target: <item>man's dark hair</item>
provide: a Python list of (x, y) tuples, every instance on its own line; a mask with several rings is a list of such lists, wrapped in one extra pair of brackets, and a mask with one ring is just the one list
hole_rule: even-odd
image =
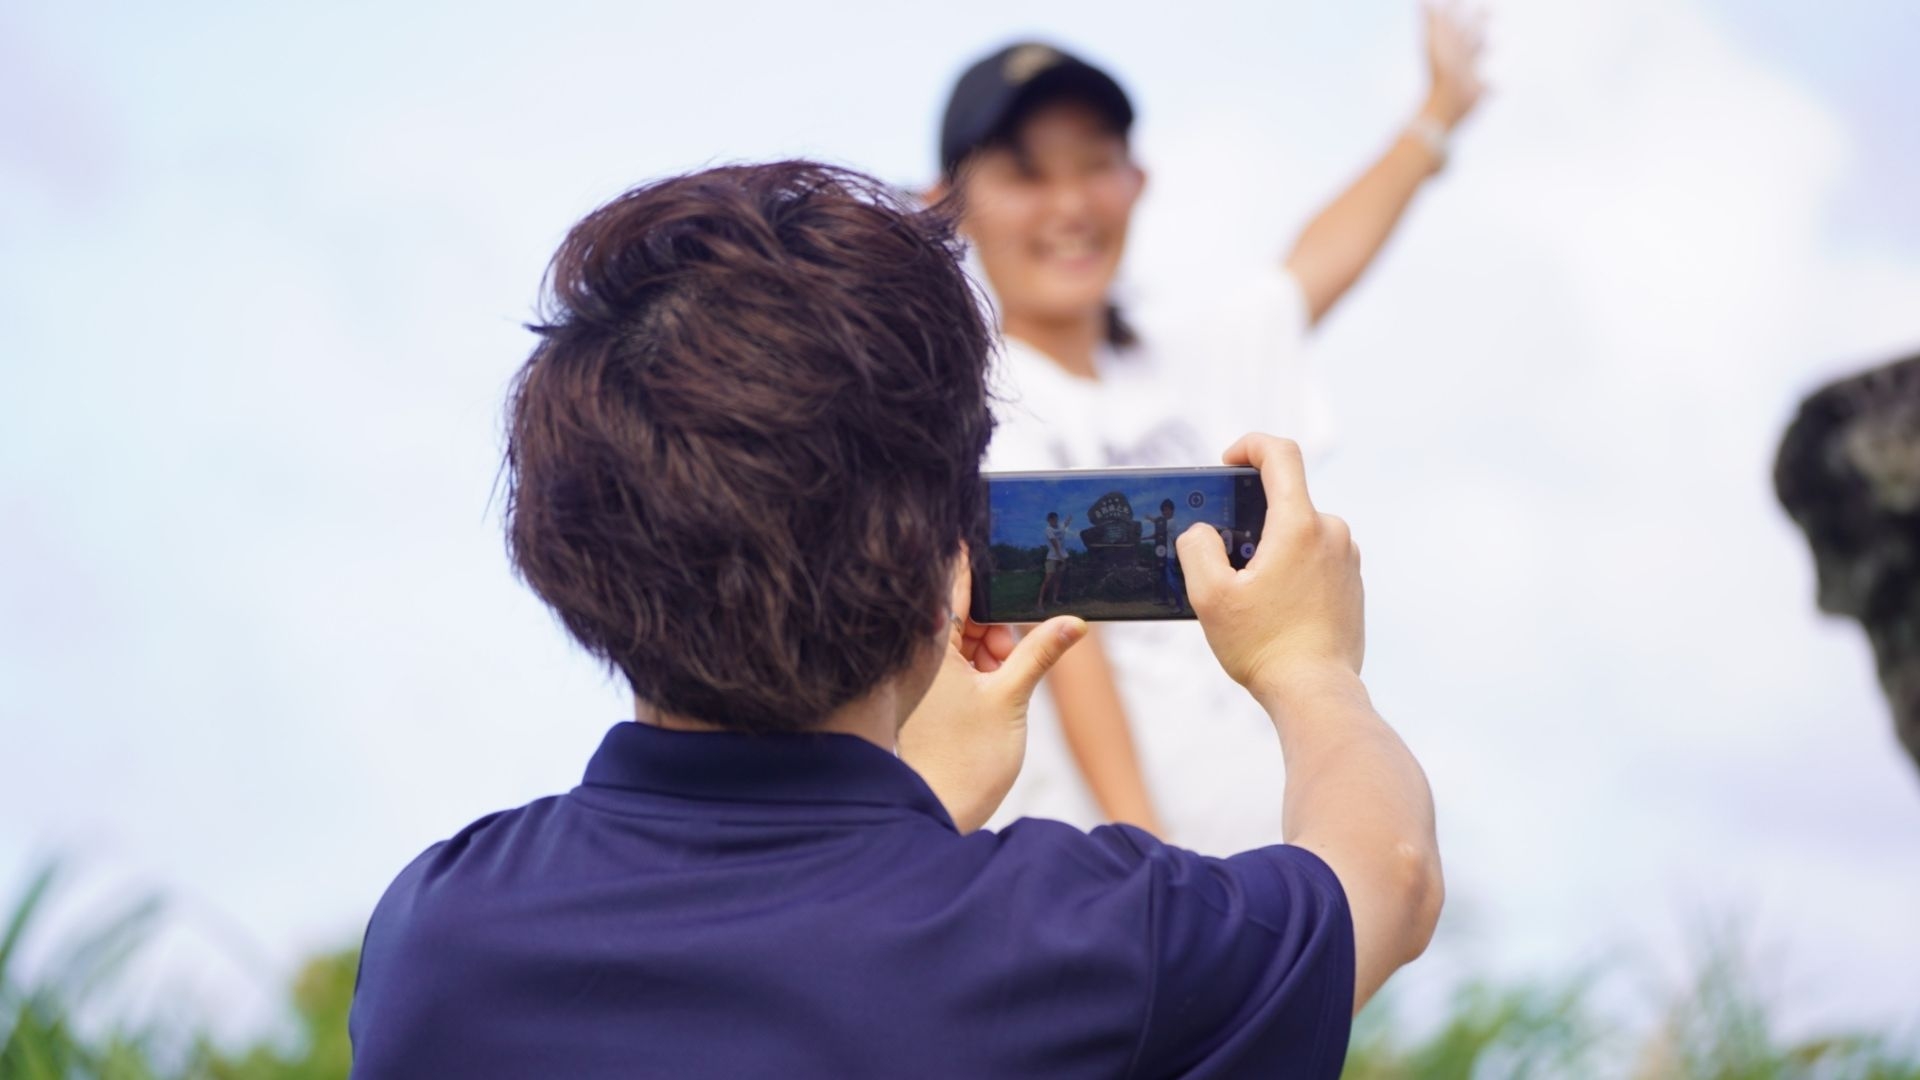
[(991, 339), (979, 298), (960, 268), (950, 212), (914, 210), (870, 177), (800, 161), (714, 169), (648, 184), (621, 195), (574, 226), (548, 268), (549, 303), (536, 330), (542, 339), (516, 378), (509, 406), (507, 536), (517, 571), (587, 649), (625, 675), (637, 697), (657, 709), (742, 731), (804, 730), (902, 668), (934, 636), (955, 555), (982, 520), (979, 466), (993, 426), (984, 381)]
[(1172, 511), (1176, 509), (1174, 502), (1170, 499), (1163, 499), (1163, 500), (1159, 507), (1164, 511)]

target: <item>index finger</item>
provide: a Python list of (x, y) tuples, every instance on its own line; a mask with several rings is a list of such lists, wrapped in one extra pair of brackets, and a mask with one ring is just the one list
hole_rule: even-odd
[(992, 624), (981, 628), (980, 645), (971, 659), (975, 668), (982, 673), (990, 673), (996, 671), (1002, 666), (1017, 644), (1017, 638), (1011, 627), (1001, 624)]
[(1222, 459), (1228, 465), (1250, 465), (1259, 471), (1268, 504), (1266, 526), (1271, 528), (1279, 524), (1275, 514), (1282, 511), (1290, 515), (1312, 515), (1315, 511), (1308, 494), (1302, 455), (1298, 444), (1292, 440), (1259, 433), (1250, 433), (1243, 436), (1224, 452)]

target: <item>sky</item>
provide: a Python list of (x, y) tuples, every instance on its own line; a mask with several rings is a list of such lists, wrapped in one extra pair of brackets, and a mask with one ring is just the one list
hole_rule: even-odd
[(1068, 551), (1084, 551), (1079, 532), (1093, 523), (1088, 510), (1108, 493), (1119, 491), (1127, 500), (1135, 519), (1142, 524), (1144, 538), (1153, 538), (1152, 518), (1159, 516), (1164, 499), (1175, 503), (1174, 535), (1197, 521), (1210, 521), (1222, 528), (1234, 525), (1232, 477), (1217, 474), (1213, 476), (1155, 480), (1109, 476), (1061, 481), (996, 480), (989, 485), (992, 520), (990, 540), (1034, 548), (1046, 546), (1047, 513), (1058, 513), (1061, 525), (1069, 527)]
[[(930, 181), (942, 94), (966, 61), (1013, 36), (1046, 36), (1114, 68), (1140, 106), (1134, 147), (1151, 175), (1124, 274), (1126, 295), (1151, 298), (1233, 281), (1280, 257), (1304, 221), (1391, 140), (1422, 92), (1411, 3), (820, 5), (551, 4), (73, 5), (30, 0), (0, 8), (0, 730), (10, 751), (0, 789), (0, 890), (48, 851), (74, 860), (77, 906), (152, 888), (173, 900), (171, 930), (152, 960), (170, 1003), (212, 1009), (238, 1030), (271, 1017), (280, 981), (304, 952), (353, 940), (384, 885), (413, 854), (483, 813), (568, 787), (627, 700), (510, 575), (498, 531), (499, 413), (547, 258), (571, 221), (631, 183), (716, 162), (816, 155), (913, 188)], [(1316, 335), (1342, 437), (1312, 485), (1319, 504), (1348, 518), (1367, 556), (1370, 688), (1430, 773), (1439, 806), (1450, 902), (1435, 949), (1397, 981), (1408, 1002), (1435, 1001), (1464, 974), (1555, 977), (1619, 957), (1677, 979), (1707, 924), (1733, 920), (1767, 966), (1792, 1029), (1912, 1022), (1920, 995), (1920, 775), (1899, 752), (1859, 629), (1815, 614), (1810, 556), (1769, 493), (1772, 450), (1798, 399), (1828, 379), (1920, 349), (1919, 9), (1910, 4), (1640, 0), (1582, 3), (1493, 3), (1489, 97), (1377, 266)]]

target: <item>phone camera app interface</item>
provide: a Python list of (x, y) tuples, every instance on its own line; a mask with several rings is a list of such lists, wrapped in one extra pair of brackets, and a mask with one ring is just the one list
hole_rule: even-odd
[(1197, 475), (1144, 474), (992, 478), (990, 496), (988, 617), (995, 621), (1029, 621), (1064, 613), (1099, 619), (1162, 619), (1191, 616), (1176, 545), (1179, 536), (1197, 522), (1216, 529), (1232, 564), (1242, 568), (1257, 538), (1234, 518), (1235, 490), (1244, 478), (1231, 474)]

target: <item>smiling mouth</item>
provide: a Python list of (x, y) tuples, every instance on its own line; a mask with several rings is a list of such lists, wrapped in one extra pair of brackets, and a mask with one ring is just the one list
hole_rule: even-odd
[(1080, 237), (1049, 242), (1039, 245), (1037, 254), (1045, 261), (1072, 265), (1099, 261), (1103, 258), (1107, 246), (1090, 237)]

